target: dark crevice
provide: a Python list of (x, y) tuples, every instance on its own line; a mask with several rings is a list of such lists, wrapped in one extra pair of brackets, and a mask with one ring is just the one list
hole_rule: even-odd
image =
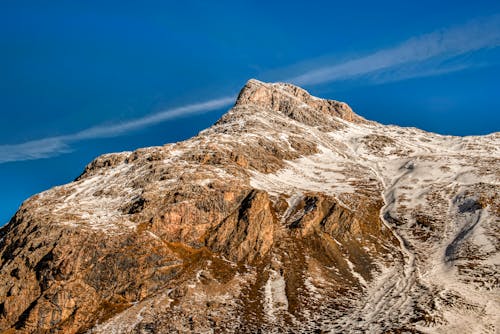
[(14, 325), (14, 328), (17, 330), (22, 330), (31, 312), (35, 307), (37, 303), (37, 300), (34, 300), (19, 317), (17, 321)]

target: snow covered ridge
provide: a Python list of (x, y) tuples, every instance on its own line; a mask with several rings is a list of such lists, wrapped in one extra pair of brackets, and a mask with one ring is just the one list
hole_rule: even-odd
[[(357, 124), (335, 119), (344, 125), (341, 129), (327, 133), (327, 145), (323, 141), (319, 153), (288, 162), (285, 168), (273, 174), (252, 173), (251, 186), (276, 194), (285, 193), (290, 195), (310, 191), (324, 192), (340, 198), (358, 190), (350, 185), (350, 180), (359, 180), (363, 177), (377, 179), (382, 187), (381, 192), (386, 204), (380, 213), (387, 225), (401, 241), (401, 247), (407, 256), (404, 272), (384, 272), (380, 277), (381, 281), (368, 284), (366, 305), (357, 313), (343, 323), (342, 331), (358, 330), (380, 332), (386, 329), (384, 322), (402, 322), (425, 313), (434, 315), (414, 327), (421, 332), (451, 333), (458, 331), (484, 333), (494, 333), (500, 330), (500, 294), (499, 290), (500, 264), (500, 236), (498, 210), (500, 206), (500, 134), (496, 133), (486, 136), (455, 137), (438, 135), (417, 129), (375, 124)], [(315, 127), (307, 132), (313, 136), (318, 136)], [(432, 299), (430, 291), (439, 295)], [(415, 304), (420, 304), (420, 310), (415, 310)]]
[(416, 129), (382, 125), (359, 117), (345, 103), (312, 97), (304, 89), (283, 83), (268, 84), (251, 79), (243, 89), (234, 107), (210, 128), (183, 142), (100, 156), (74, 182), (48, 190), (27, 200), (8, 226), (0, 230), (0, 280), (1, 330), (17, 328), (26, 332), (61, 329), (68, 332), (115, 333), (146, 332), (241, 332), (320, 331), (338, 333), (422, 332), (427, 333), (497, 333), (500, 329), (500, 239), (500, 134), (464, 137), (444, 136)]

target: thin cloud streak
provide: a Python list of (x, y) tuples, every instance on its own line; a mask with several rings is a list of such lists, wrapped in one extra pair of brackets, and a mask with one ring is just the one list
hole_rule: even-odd
[(140, 129), (160, 123), (165, 121), (204, 113), (231, 105), (235, 101), (234, 97), (225, 97), (194, 104), (192, 104), (164, 111), (153, 114), (140, 118), (122, 123), (108, 126), (98, 126), (89, 128), (69, 136), (71, 140), (75, 141), (78, 140), (93, 139), (109, 137), (115, 137), (131, 131)]
[(71, 152), (70, 144), (78, 141), (119, 136), (131, 131), (137, 130), (160, 123), (165, 121), (204, 113), (231, 105), (234, 101), (234, 97), (225, 97), (198, 103), (184, 106), (160, 112), (140, 118), (117, 124), (106, 126), (105, 125), (92, 127), (83, 130), (72, 134), (61, 136), (57, 136), (34, 140), (19, 144), (5, 145), (0, 145), (0, 164), (9, 162), (18, 161), (33, 160), (52, 157)]
[(33, 160), (47, 158), (71, 152), (71, 150), (65, 141), (60, 137), (51, 137), (42, 139), (25, 142), (25, 143), (9, 145), (0, 145), (0, 164), (9, 162), (18, 161)]
[[(307, 86), (342, 80), (352, 79), (362, 76), (378, 73), (382, 71), (410, 64), (416, 64), (433, 59), (447, 60), (471, 52), (487, 48), (493, 48), (500, 45), (500, 14), (480, 20), (475, 20), (463, 25), (434, 32), (410, 39), (393, 48), (386, 49), (364, 56), (341, 63), (313, 70), (285, 80), (294, 84)], [(416, 67), (414, 72), (417, 77), (419, 72)]]
[(411, 79), (429, 77), (436, 76), (467, 70), (472, 68), (477, 69), (490, 66), (493, 64), (482, 62), (484, 63), (465, 63), (453, 65), (441, 66), (437, 66), (433, 68), (429, 68), (422, 66), (397, 69), (393, 71), (385, 71), (381, 73), (375, 73), (370, 75), (370, 80), (369, 84), (382, 84), (401, 81)]

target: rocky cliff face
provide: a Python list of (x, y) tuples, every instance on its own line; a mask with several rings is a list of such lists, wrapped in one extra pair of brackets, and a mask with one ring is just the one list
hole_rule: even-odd
[(345, 103), (312, 97), (303, 89), (287, 84), (267, 84), (251, 79), (241, 92), (234, 107), (213, 126), (188, 141), (103, 156), (90, 163), (74, 182), (40, 193), (27, 200), (0, 234), (0, 329), (7, 333), (44, 333), (289, 332), (469, 332), (494, 333), (500, 329), (498, 311), (500, 307), (499, 280), (500, 134), (468, 138), (441, 136), (416, 129), (382, 125), (357, 116)]

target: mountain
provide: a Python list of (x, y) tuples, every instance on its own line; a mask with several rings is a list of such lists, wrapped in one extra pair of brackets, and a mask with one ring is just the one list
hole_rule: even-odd
[(280, 333), (284, 332), (381, 333), (494, 333), (500, 330), (500, 222), (500, 132), (485, 136), (458, 137), (444, 136), (417, 129), (383, 125), (360, 117), (345, 103), (313, 97), (303, 89), (284, 83), (264, 83), (251, 79), (243, 88), (233, 108), (211, 127), (183, 142), (100, 156), (88, 165), (74, 182), (48, 190), (26, 200), (8, 224), (0, 230), (0, 328), (6, 333), (159, 333), (182, 332), (207, 333)]

